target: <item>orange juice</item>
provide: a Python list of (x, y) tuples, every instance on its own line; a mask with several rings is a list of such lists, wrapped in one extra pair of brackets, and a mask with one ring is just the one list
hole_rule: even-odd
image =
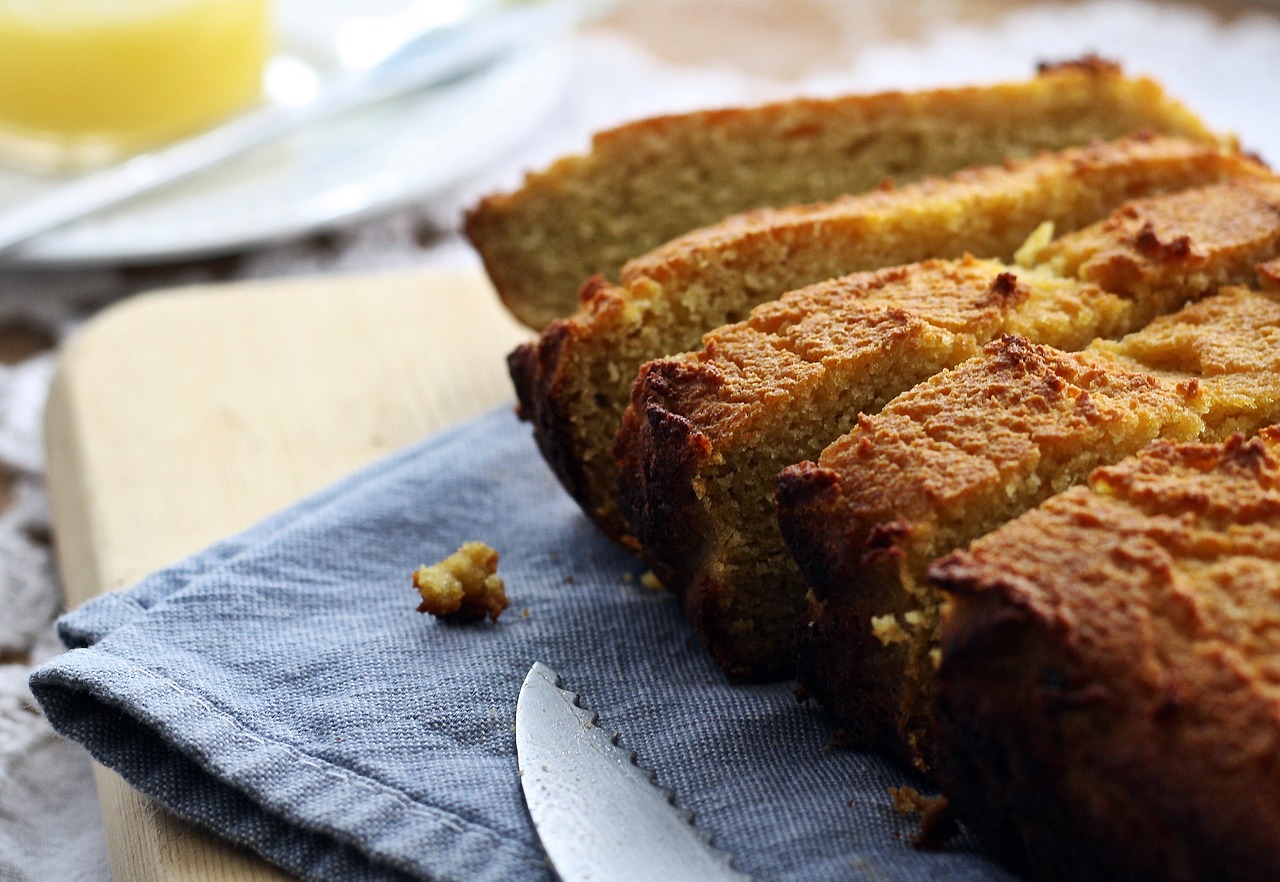
[(268, 0), (0, 0), (0, 160), (49, 169), (101, 164), (196, 131), (252, 104), (260, 94), (263, 67), (271, 47)]

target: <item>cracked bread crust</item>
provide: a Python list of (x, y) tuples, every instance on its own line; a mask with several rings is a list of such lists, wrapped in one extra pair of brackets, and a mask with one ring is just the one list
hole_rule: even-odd
[(1163, 436), (1194, 440), (1204, 427), (1192, 408), (1197, 390), (1088, 353), (1064, 353), (1008, 335), (989, 344), (984, 355), (938, 375), (891, 402), (876, 416), (861, 415), (856, 429), (828, 447), (817, 462), (786, 468), (778, 477), (778, 514), (781, 531), (813, 594), (813, 605), (797, 636), (798, 680), (836, 719), (849, 743), (884, 749), (926, 771), (932, 767), (928, 706), (938, 595), (922, 583), (926, 564), (971, 536), (980, 535), (1042, 499), (1083, 479), (1100, 454), (1114, 461)]
[(641, 544), (646, 560), (666, 586), (682, 596), (690, 619), (719, 664), (735, 676), (761, 679), (791, 673), (793, 623), (803, 609), (804, 587), (786, 551), (773, 516), (773, 485), (777, 471), (798, 459), (816, 456), (828, 442), (850, 428), (860, 412), (875, 412), (890, 398), (945, 368), (979, 353), (983, 344), (1009, 326), (1034, 327), (1060, 344), (1080, 346), (1122, 325), (1130, 305), (1094, 287), (996, 262), (966, 258), (954, 261), (933, 261), (851, 276), (796, 291), (756, 309), (747, 321), (708, 333), (701, 351), (649, 362), (640, 371), (616, 441), (621, 507)]
[[(928, 715), (940, 596), (923, 578), (930, 561), (996, 528), (1047, 497), (1082, 480), (1092, 467), (1114, 462), (1158, 438), (1215, 440), (1237, 429), (1252, 433), (1280, 418), (1280, 301), (1263, 293), (1233, 287), (1191, 305), (1116, 342), (1101, 341), (1074, 356), (997, 340), (986, 355), (949, 372), (956, 378), (989, 374), (997, 383), (976, 395), (971, 381), (940, 397), (932, 389), (952, 377), (943, 374), (905, 394), (825, 450), (817, 463), (785, 470), (779, 477), (779, 519), (786, 540), (813, 591), (813, 603), (798, 637), (800, 680), (857, 739), (887, 746), (928, 769), (932, 739)], [(1144, 378), (1152, 387), (1115, 385), (1112, 376)]]
[(943, 626), (936, 704), (939, 765), (949, 799), (968, 825), (1004, 861), (1045, 881), (1280, 879), (1280, 689), (1276, 673), (1280, 640), (1280, 430), (1271, 427), (1249, 441), (1238, 435), (1219, 445), (1159, 443), (1138, 456), (1094, 473), (1087, 484), (1060, 495), (930, 568), (930, 580), (951, 598)]
[[(973, 342), (951, 335), (895, 304), (876, 304), (865, 309), (843, 328), (851, 337), (834, 346), (806, 335), (801, 325), (787, 340), (811, 351), (807, 353), (788, 348), (752, 350), (759, 327), (729, 326), (708, 336), (708, 351), (736, 350), (756, 364), (742, 364), (740, 373), (728, 374), (718, 368), (732, 366), (732, 352), (715, 365), (700, 362), (697, 355), (654, 362), (643, 368), (635, 386), (636, 406), (625, 413), (617, 447), (623, 510), (629, 512), (647, 561), (665, 585), (682, 596), (688, 616), (721, 667), (737, 677), (770, 678), (790, 673), (790, 623), (799, 612), (802, 592), (773, 585), (752, 603), (736, 602), (734, 589), (757, 572), (766, 577), (780, 570), (786, 556), (782, 542), (755, 535), (757, 526), (773, 524), (768, 497), (736, 496), (721, 486), (736, 477), (716, 473), (729, 452), (717, 443), (716, 432), (724, 423), (751, 422), (753, 408), (734, 406), (754, 401), (761, 391), (779, 407), (786, 407), (788, 386), (812, 386), (827, 366), (815, 349), (847, 363), (865, 363), (882, 351), (910, 351), (919, 356), (912, 367), (921, 377), (964, 357)], [(752, 451), (734, 457), (728, 467), (766, 480), (787, 462), (769, 454), (772, 440), (766, 426), (758, 435), (748, 426), (734, 427), (752, 440)], [(879, 405), (888, 395), (866, 385), (851, 412)], [(806, 446), (816, 452), (825, 440), (824, 434)], [(914, 374), (892, 386), (909, 385), (918, 377)], [(747, 341), (734, 341), (740, 330)]]
[(1155, 286), (1175, 284), (1186, 289), (1208, 291), (1219, 286), (1253, 280), (1256, 263), (1275, 258), (1276, 244), (1280, 239), (1280, 182), (1273, 178), (1231, 180), (1171, 196), (1131, 200), (1099, 224), (1070, 237), (1058, 239), (1037, 252), (1035, 258), (1059, 273), (1076, 277), (1122, 296)]
[(1008, 260), (1036, 227), (1048, 218), (1063, 232), (1100, 220), (1124, 200), (1230, 178), (1266, 176), (1266, 169), (1250, 159), (1214, 146), (1161, 138), (1142, 137), (1075, 148), (1000, 167), (970, 170), (955, 176), (818, 206), (740, 217), (675, 242), (624, 270), (621, 286), (596, 278), (583, 286), (581, 307), (573, 317), (551, 323), (540, 338), (513, 352), (508, 361), (524, 416), (533, 423), (536, 441), (563, 484), (605, 534), (634, 548), (635, 542), (617, 508), (616, 473), (610, 452), (638, 368), (650, 359), (698, 348), (702, 333), (745, 317), (754, 306), (805, 285), (856, 271), (975, 251)]
[[(1045, 266), (1010, 266), (993, 260), (931, 261), (845, 277), (799, 290), (755, 309), (747, 320), (705, 334), (701, 351), (648, 362), (641, 370), (615, 443), (621, 508), (653, 570), (682, 597), (694, 625), (719, 664), (736, 676), (760, 678), (790, 673), (791, 627), (803, 607), (804, 586), (771, 517), (776, 473), (794, 462), (817, 457), (824, 446), (850, 429), (859, 413), (873, 414), (892, 396), (975, 354), (998, 333), (1021, 333), (1060, 349), (1082, 348), (1099, 336), (1119, 335), (1183, 304), (1214, 282), (1255, 278), (1254, 261), (1280, 252), (1280, 179), (1251, 177), (1125, 203), (1102, 222), (1035, 248)], [(1214, 361), (1242, 366), (1248, 357), (1239, 352), (1212, 352), (1218, 341), (1198, 340), (1192, 309), (1164, 327), (1171, 339), (1142, 335), (1147, 349), (1184, 353), (1202, 374)], [(1264, 327), (1268, 310), (1247, 299), (1231, 301), (1240, 315), (1204, 317), (1226, 331), (1222, 341), (1246, 340), (1239, 325)], [(1256, 426), (1257, 390), (1246, 390), (1239, 403), (1243, 421)], [(1115, 294), (1069, 276), (1076, 271), (1116, 288)], [(1019, 259), (1031, 262), (1031, 247), (1022, 248)], [(1098, 270), (1123, 265), (1124, 272)]]

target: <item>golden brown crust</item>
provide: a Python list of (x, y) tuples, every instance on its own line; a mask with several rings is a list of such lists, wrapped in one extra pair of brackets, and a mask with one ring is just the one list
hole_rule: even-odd
[[(605, 534), (620, 541), (626, 536), (626, 529), (609, 498), (607, 506), (588, 491), (598, 480), (599, 465), (588, 448), (589, 428), (582, 425), (583, 413), (593, 409), (583, 396), (588, 394), (575, 370), (587, 331), (582, 323), (555, 322), (545, 330), (538, 340), (523, 344), (508, 355), (508, 368), (517, 396), (519, 416), (532, 424), (534, 438), (544, 458), (564, 486)], [(608, 299), (614, 289), (601, 277), (589, 279), (583, 288), (584, 303)]]
[(1280, 692), (1274, 672), (1280, 644), (1280, 431), (1269, 429), (1251, 441), (1238, 436), (1221, 445), (1158, 444), (1137, 457), (1094, 473), (1087, 486), (1070, 490), (933, 566), (929, 577), (952, 598), (943, 633), (936, 706), (941, 770), (953, 806), (986, 843), (1007, 860), (1045, 880), (1165, 880), (1268, 879), (1280, 877)]
[[(1084, 477), (1088, 468), (1128, 454), (1155, 437), (1215, 440), (1280, 419), (1280, 311), (1272, 299), (1234, 287), (1153, 323), (1118, 343), (1095, 342), (1087, 358), (1101, 370), (1140, 371), (1181, 392), (1182, 416), (1136, 408), (1102, 435), (1058, 418), (1014, 457), (1022, 466), (1009, 470), (998, 442), (983, 445), (980, 434), (1018, 411), (1019, 403), (1004, 403), (1005, 414), (967, 415), (958, 400), (914, 416), (916, 430), (930, 421), (964, 419), (982, 431), (962, 440), (950, 439), (934, 462), (933, 438), (869, 434), (873, 420), (825, 450), (818, 465), (837, 477), (807, 467), (783, 473), (779, 498), (783, 532), (817, 598), (801, 634), (801, 682), (834, 710), (837, 721), (877, 743), (900, 741), (899, 749), (927, 765), (928, 654), (932, 651), (938, 598), (920, 583), (927, 562)], [(1280, 185), (1272, 178), (1226, 182), (1124, 205), (1105, 221), (1041, 248), (1037, 256), (1059, 271), (1075, 272), (1158, 312), (1221, 282), (1258, 282), (1257, 264), (1280, 252)], [(1025, 392), (1054, 412), (1048, 386), (1039, 380)], [(821, 507), (839, 495), (837, 484), (853, 488), (832, 510)], [(906, 659), (905, 673), (892, 674), (895, 664), (876, 655)], [(805, 487), (818, 488), (817, 503), (805, 501)], [(859, 711), (866, 701), (879, 702), (873, 715)], [(927, 384), (900, 399), (905, 407)], [(957, 462), (948, 451), (965, 451)]]
[(665, 584), (683, 597), (695, 626), (719, 663), (737, 676), (765, 677), (790, 672), (792, 624), (803, 607), (804, 587), (786, 552), (772, 516), (774, 477), (782, 467), (817, 454), (864, 412), (875, 412), (885, 401), (939, 371), (980, 352), (981, 345), (1012, 324), (1034, 325), (1055, 342), (1084, 343), (1122, 323), (1126, 304), (1098, 289), (989, 261), (932, 261), (850, 276), (802, 289), (756, 309), (747, 321), (709, 332), (699, 352), (653, 361), (641, 368), (616, 443), (621, 507), (649, 562)]
[(1273, 258), (1280, 235), (1280, 180), (1260, 178), (1225, 182), (1177, 194), (1131, 201), (1104, 222), (1074, 236), (1058, 240), (1040, 251), (1036, 258), (1053, 266), (1057, 271), (1076, 276), (1120, 295), (1169, 284), (1170, 279), (1188, 288), (1204, 290), (1252, 279), (1257, 261)]
[(816, 463), (787, 468), (778, 477), (778, 515), (782, 534), (814, 594), (814, 605), (798, 639), (798, 679), (833, 715), (853, 742), (885, 748), (925, 768), (931, 764), (927, 715), (928, 675), (939, 599), (922, 581), (924, 567), (936, 556), (996, 526), (1054, 492), (1082, 480), (1092, 465), (1121, 458), (1161, 435), (1194, 439), (1202, 430), (1190, 389), (1091, 353), (1064, 353), (1011, 336), (990, 343), (984, 356), (936, 376), (893, 401), (876, 416), (861, 416), (857, 429), (829, 446)]
[(1138, 332), (1116, 342), (1098, 341), (1090, 348), (1100, 354), (1113, 355), (1141, 366), (1149, 372), (1195, 386), (1198, 412), (1205, 426), (1201, 441), (1220, 441), (1238, 432), (1254, 433), (1259, 426), (1280, 421), (1280, 300), (1246, 288), (1234, 286), (1188, 306), (1174, 315), (1158, 318)]
[[(749, 271), (760, 253), (778, 260), (803, 254), (825, 239), (856, 239), (874, 235), (908, 202), (923, 206), (949, 205), (929, 226), (912, 232), (924, 240), (912, 256), (879, 265), (885, 266), (931, 258), (956, 257), (966, 250), (984, 257), (1011, 257), (1015, 248), (1043, 221), (1054, 222), (1059, 235), (1104, 217), (1119, 203), (1226, 178), (1265, 174), (1265, 167), (1230, 152), (1232, 168), (1209, 169), (1224, 154), (1199, 142), (1141, 135), (1039, 154), (1025, 160), (964, 168), (945, 177), (931, 177), (904, 187), (885, 187), (824, 202), (748, 211), (686, 233), (625, 264), (620, 272), (622, 286), (647, 280), (665, 285), (695, 277), (709, 264), (723, 264), (723, 271)], [(1034, 201), (1034, 192), (1060, 176), (1065, 183), (1052, 200)], [(968, 244), (960, 251), (954, 251), (952, 226), (963, 223)], [(1191, 217), (1178, 217), (1166, 208), (1163, 215), (1149, 219), (1158, 225), (1167, 219), (1185, 225)], [(1113, 182), (1110, 192), (1102, 181), (1129, 167), (1132, 175)], [(1004, 191), (1011, 197), (1006, 204), (984, 200), (989, 193)], [(1019, 214), (1019, 195), (1035, 206), (1026, 216)], [(1114, 244), (1116, 234), (1105, 230), (1100, 244)], [(1016, 242), (1010, 243), (1010, 227), (1017, 228)], [(1096, 203), (1084, 209), (1092, 190)], [(1212, 236), (1213, 231), (1193, 231), (1199, 236)], [(1200, 166), (1199, 175), (1186, 167)]]
[[(719, 662), (737, 676), (768, 676), (789, 671), (791, 623), (803, 606), (804, 586), (770, 517), (776, 472), (797, 461), (816, 457), (824, 446), (851, 428), (858, 413), (875, 413), (886, 400), (974, 354), (996, 334), (1022, 332), (1058, 348), (1080, 348), (1099, 336), (1122, 333), (1197, 296), (1212, 283), (1255, 278), (1255, 261), (1280, 251), (1280, 179), (1252, 177), (1126, 203), (1101, 223), (1039, 247), (1039, 258), (1115, 287), (1115, 294), (1039, 266), (1014, 267), (993, 260), (930, 261), (848, 276), (798, 290), (755, 309), (747, 320), (708, 332), (698, 352), (660, 359), (642, 367), (615, 444), (621, 508), (651, 567), (683, 598), (697, 629)], [(1270, 304), (1246, 298), (1219, 298), (1140, 338), (1148, 365), (1182, 352), (1186, 365), (1165, 365), (1213, 378), (1219, 399), (1228, 374), (1254, 384), (1265, 372), (1239, 370), (1256, 352), (1249, 329), (1263, 330), (1270, 316)], [(1238, 396), (1243, 421), (1257, 425), (1259, 395), (1253, 388)], [(1226, 332), (1211, 341), (1201, 338), (1202, 323), (1211, 323)], [(1126, 273), (1094, 273), (1098, 257), (1108, 267), (1124, 262)], [(1230, 409), (1214, 404), (1213, 437)], [(1160, 246), (1161, 237), (1180, 243), (1172, 250)], [(1080, 260), (1062, 261), (1063, 254), (1084, 255)]]
[(786, 469), (779, 478), (779, 516), (784, 536), (815, 594), (799, 643), (800, 680), (855, 736), (890, 748), (927, 765), (930, 741), (927, 714), (939, 597), (922, 579), (929, 561), (995, 528), (1051, 494), (1076, 484), (1094, 466), (1118, 460), (1157, 438), (1220, 438), (1230, 429), (1254, 431), (1280, 417), (1280, 302), (1257, 292), (1232, 287), (1113, 343), (1101, 341), (1080, 354), (1066, 355), (1012, 340), (993, 343), (986, 355), (911, 390), (824, 451), (817, 464)]
[(1096, 220), (1133, 195), (1165, 192), (1225, 178), (1265, 176), (1265, 168), (1217, 147), (1159, 138), (1136, 138), (1040, 156), (1006, 167), (966, 171), (946, 180), (935, 180), (826, 205), (738, 218), (683, 238), (625, 269), (621, 287), (595, 278), (583, 287), (581, 306), (573, 317), (551, 323), (540, 341), (524, 348), (511, 362), (523, 413), (533, 422), (539, 445), (569, 492), (609, 536), (624, 542), (628, 533), (616, 506), (616, 478), (610, 451), (638, 368), (646, 360), (697, 348), (704, 331), (745, 317), (755, 305), (807, 284), (861, 270), (974, 251), (1010, 259), (1029, 233), (1048, 218), (1063, 232)]
[(811, 202), (868, 190), (887, 180), (903, 182), (1071, 145), (1148, 131), (1210, 142), (1216, 140), (1200, 121), (1148, 79), (1125, 77), (1116, 66), (1091, 62), (1048, 69), (1032, 80), (990, 86), (788, 101), (758, 107), (706, 111), (641, 120), (595, 136), (589, 154), (562, 159), (545, 170), (528, 175), (518, 192), (489, 196), (468, 213), (465, 227), (501, 297), (518, 317), (537, 329), (573, 311), (576, 286), (594, 274), (614, 277), (623, 263), (682, 233), (750, 208)]

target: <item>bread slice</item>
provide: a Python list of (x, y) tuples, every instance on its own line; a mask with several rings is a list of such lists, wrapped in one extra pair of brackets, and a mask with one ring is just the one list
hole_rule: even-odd
[(1091, 57), (1077, 62), (1046, 67), (1031, 81), (988, 86), (783, 102), (751, 108), (706, 111), (642, 120), (595, 136), (589, 154), (566, 158), (528, 177), (518, 192), (489, 196), (467, 215), (465, 227), (502, 299), (518, 318), (537, 330), (575, 310), (578, 287), (596, 273), (615, 279), (623, 263), (678, 235), (748, 209), (811, 202), (869, 190), (889, 180), (900, 183), (1090, 141), (1145, 131), (1207, 141), (1214, 139), (1199, 120), (1147, 78), (1126, 78), (1117, 66)]
[(537, 340), (513, 352), (508, 361), (523, 415), (532, 422), (540, 449), (570, 493), (609, 537), (627, 542), (628, 530), (617, 508), (616, 474), (611, 449), (637, 370), (644, 361), (697, 348), (703, 332), (746, 317), (752, 307), (803, 286), (857, 271), (967, 253), (1008, 261), (1032, 231), (1048, 220), (1060, 233), (1094, 223), (1126, 200), (1229, 178), (1264, 174), (1260, 165), (1230, 150), (1186, 141), (1142, 137), (1043, 154), (1017, 164), (969, 170), (953, 176), (822, 204), (739, 216), (681, 238), (624, 268), (619, 286), (598, 279), (586, 285), (582, 307), (572, 318), (553, 322)]
[(1135, 457), (1093, 473), (1087, 485), (1069, 490), (929, 568), (930, 583), (951, 598), (943, 625), (936, 700), (939, 767), (951, 805), (996, 856), (1046, 882), (1144, 880), (1277, 879), (1280, 867), (1280, 686), (1280, 430), (1269, 428), (1250, 441), (1238, 435), (1218, 445), (1160, 443)]
[(983, 344), (1004, 333), (1020, 334), (1061, 349), (1080, 349), (1097, 337), (1119, 336), (1179, 307), (1214, 285), (1255, 279), (1254, 263), (1280, 251), (1280, 178), (1248, 175), (1240, 179), (1123, 204), (1110, 218), (1085, 230), (1022, 251), (1025, 261), (1036, 255), (1044, 264), (1028, 268), (972, 259), (926, 262), (820, 283), (757, 308), (747, 321), (709, 332), (700, 351), (649, 362), (640, 371), (616, 441), (621, 508), (662, 583), (680, 593), (692, 621), (720, 665), (739, 677), (769, 677), (790, 672), (792, 626), (804, 606), (804, 587), (772, 518), (775, 476), (786, 465), (817, 457), (824, 447), (894, 396), (980, 352)]
[(758, 308), (747, 321), (708, 333), (703, 350), (650, 362), (641, 369), (617, 439), (621, 507), (642, 546), (645, 558), (664, 585), (681, 596), (688, 616), (720, 666), (739, 678), (766, 678), (788, 674), (793, 666), (792, 631), (803, 606), (804, 588), (772, 516), (775, 478), (783, 467), (818, 455), (826, 445), (854, 426), (860, 412), (877, 412), (888, 400), (938, 372), (980, 353), (984, 343), (1011, 328), (1032, 326), (1058, 345), (1080, 347), (1124, 324), (1128, 303), (1097, 288), (1043, 273), (1019, 271), (1000, 262), (969, 259), (932, 261), (847, 277), (794, 292)]
[(1228, 288), (1118, 341), (1102, 341), (1072, 355), (1009, 336), (989, 344), (986, 353), (903, 394), (823, 451), (819, 461), (790, 467), (778, 477), (778, 511), (781, 530), (814, 594), (807, 621), (797, 637), (800, 684), (827, 706), (853, 741), (887, 748), (924, 769), (932, 768), (932, 738), (929, 718), (941, 596), (924, 578), (930, 563), (1085, 479), (1093, 468), (1119, 461), (1157, 439), (1218, 440), (1236, 430), (1255, 431), (1280, 419), (1280, 301), (1245, 288)]

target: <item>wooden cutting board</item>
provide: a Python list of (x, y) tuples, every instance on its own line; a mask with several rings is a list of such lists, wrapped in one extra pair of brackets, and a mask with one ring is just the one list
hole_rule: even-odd
[[(91, 321), (63, 350), (49, 401), (46, 423), (47, 468), (59, 568), (70, 606), (123, 586), (237, 531), (372, 461), (440, 429), (513, 399), (502, 357), (529, 334), (508, 317), (480, 273), (434, 272), (200, 287), (143, 295), (114, 306)], [(95, 773), (115, 879), (148, 882), (278, 880), (288, 878), (256, 857), (175, 818), (99, 766)]]

